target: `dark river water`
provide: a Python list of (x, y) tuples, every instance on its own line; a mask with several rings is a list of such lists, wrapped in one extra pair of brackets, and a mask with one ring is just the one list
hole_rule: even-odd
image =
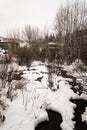
[(62, 118), (60, 114), (51, 110), (47, 110), (48, 115), (49, 117), (49, 121), (45, 121), (39, 124), (35, 129), (36, 130), (62, 130), (60, 127), (61, 122), (62, 124)]
[(86, 106), (87, 108), (87, 100), (79, 99), (71, 99), (71, 102), (75, 103), (77, 106), (75, 109), (75, 112), (73, 120), (76, 121), (75, 128), (75, 130), (87, 130), (87, 123), (86, 122), (82, 122), (82, 117), (81, 116), (85, 111)]
[[(82, 115), (85, 111), (86, 106), (87, 108), (87, 100), (79, 99), (80, 100), (76, 99), (72, 99), (70, 100), (73, 104), (74, 103), (78, 106), (73, 110), (75, 111), (73, 121), (75, 121), (76, 122), (75, 127), (75, 129), (73, 130), (87, 130), (87, 123), (86, 122), (82, 122), (81, 114)], [(35, 129), (36, 130), (62, 130), (60, 126), (60, 125), (62, 122), (62, 118), (60, 114), (51, 110), (47, 110), (48, 115), (49, 117), (49, 121), (45, 121), (39, 124), (38, 125)]]

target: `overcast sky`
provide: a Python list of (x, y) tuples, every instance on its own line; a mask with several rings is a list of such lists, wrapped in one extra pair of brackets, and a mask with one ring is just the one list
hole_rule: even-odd
[(57, 10), (60, 5), (61, 1), (65, 2), (67, 0), (0, 0), (0, 35), (4, 35), (8, 32), (13, 29), (13, 30), (17, 28), (19, 28), (19, 29), (23, 27), (27, 24), (34, 26), (37, 26), (42, 29), (43, 28), (48, 26), (48, 28), (52, 28), (52, 27), (55, 17)]

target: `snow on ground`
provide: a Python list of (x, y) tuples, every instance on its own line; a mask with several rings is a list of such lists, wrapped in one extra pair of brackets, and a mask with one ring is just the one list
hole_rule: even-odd
[(47, 120), (49, 119), (47, 114), (46, 109), (49, 109), (54, 110), (60, 113), (62, 117), (63, 121), (61, 125), (62, 129), (65, 130), (73, 130), (75, 122), (73, 121), (72, 120), (74, 112), (74, 108), (77, 106), (69, 101), (72, 98), (79, 98), (77, 94), (75, 94), (70, 88), (72, 87), (68, 84), (67, 80), (72, 80), (70, 79), (66, 79), (60, 76), (61, 77), (56, 77), (56, 75), (53, 75), (52, 77), (54, 81), (55, 78), (55, 85), (57, 85), (58, 89), (57, 91), (52, 91), (48, 86), (48, 71), (45, 65), (42, 63), (38, 61), (39, 62), (33, 62), (28, 71), (26, 67), (19, 67), (19, 70), (24, 70), (23, 73), (22, 77), (26, 79), (26, 87), (25, 85), (24, 89), (20, 90), (17, 91), (18, 95), (17, 96), (12, 102), (8, 100), (9, 107), (8, 108), (5, 112), (6, 117), (6, 121), (0, 126), (0, 130), (34, 130), (36, 125), (42, 121)]
[(68, 74), (76, 78), (76, 80), (79, 84), (80, 82), (82, 86), (84, 86), (83, 90), (85, 94), (86, 93), (87, 94), (86, 90), (87, 92), (87, 66), (84, 65), (82, 61), (77, 59), (77, 60), (70, 65), (65, 64), (65, 65), (62, 66), (64, 70), (66, 70)]

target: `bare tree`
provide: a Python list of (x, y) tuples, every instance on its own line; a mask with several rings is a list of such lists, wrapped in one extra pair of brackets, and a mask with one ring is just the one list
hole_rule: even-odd
[(65, 59), (66, 60), (70, 62), (69, 60), (75, 60), (77, 58), (81, 58), (80, 53), (81, 55), (82, 37), (83, 33), (82, 32), (81, 37), (79, 34), (81, 30), (87, 29), (87, 23), (86, 25), (87, 17), (87, 8), (85, 2), (85, 0), (83, 1), (75, 0), (77, 1), (72, 1), (72, 2), (71, 4), (69, 0), (68, 0), (67, 5), (66, 7), (61, 6), (61, 7), (58, 11), (56, 15), (55, 26), (56, 33), (57, 35), (57, 39), (60, 43), (61, 44), (63, 43), (64, 44), (63, 49), (64, 51), (61, 52), (65, 53), (63, 55)]
[(37, 42), (38, 40), (39, 42), (40, 34), (39, 30), (36, 26), (36, 28), (29, 26), (31, 25), (26, 25), (23, 31), (22, 32), (22, 36), (24, 41), (29, 43), (29, 44), (31, 47), (35, 45)]

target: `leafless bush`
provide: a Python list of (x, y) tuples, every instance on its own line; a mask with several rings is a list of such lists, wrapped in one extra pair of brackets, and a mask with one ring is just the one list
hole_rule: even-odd
[(11, 53), (8, 53), (0, 55), (0, 64), (6, 64), (4, 63), (8, 64), (6, 63), (11, 63), (12, 55)]
[(23, 65), (24, 64), (28, 66), (30, 66), (32, 61), (35, 60), (37, 60), (39, 57), (39, 53), (38, 48), (24, 47), (20, 47), (22, 48), (18, 48), (16, 51), (16, 54), (15, 54), (18, 59), (19, 64)]
[(11, 62), (10, 64), (8, 63), (4, 63), (0, 64), (0, 106), (4, 108), (3, 105), (4, 104), (5, 104), (4, 100), (3, 99), (4, 96), (4, 99), (7, 98), (9, 98), (11, 101), (13, 98), (16, 94), (16, 92), (14, 88), (15, 88), (15, 83), (16, 81), (14, 77), (16, 72), (13, 70), (13, 67), (11, 67)]
[(75, 62), (72, 63), (72, 64), (74, 71), (83, 71), (84, 69), (84, 64), (80, 59), (76, 59)]
[(18, 48), (16, 51), (16, 55), (18, 59), (19, 64), (25, 64), (29, 66), (31, 63), (32, 58), (33, 60), (33, 50), (30, 48), (24, 47), (20, 47), (22, 48)]

